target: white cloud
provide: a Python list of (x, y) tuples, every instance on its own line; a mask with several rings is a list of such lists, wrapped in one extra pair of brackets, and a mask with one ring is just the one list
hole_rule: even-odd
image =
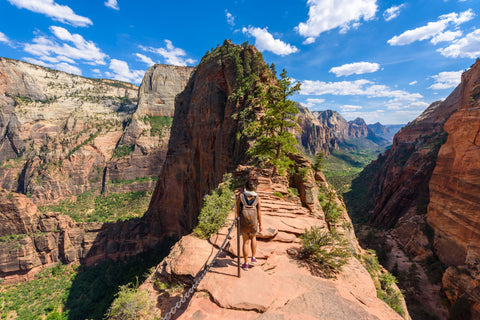
[(24, 51), (36, 56), (40, 59), (48, 61), (52, 63), (62, 61), (72, 63), (76, 60), (82, 60), (87, 63), (105, 65), (105, 60), (108, 56), (99, 49), (94, 42), (85, 40), (80, 34), (72, 34), (64, 28), (55, 26), (49, 28), (56, 38), (51, 37), (39, 36), (33, 39), (33, 43), (25, 44)]
[(189, 58), (185, 59), (186, 53), (183, 49), (174, 47), (170, 40), (166, 39), (165, 41), (166, 45), (166, 48), (140, 47), (144, 51), (156, 53), (164, 58), (167, 64), (181, 66), (185, 66), (188, 64), (195, 64), (196, 60)]
[(302, 103), (303, 106), (309, 108), (309, 109), (313, 109), (317, 108), (318, 110), (319, 104), (323, 104), (325, 101), (325, 99), (313, 98), (308, 98), (305, 103)]
[(328, 94), (345, 96), (354, 95), (366, 96), (371, 98), (382, 97), (400, 99), (403, 101), (416, 101), (424, 97), (420, 94), (416, 93), (411, 93), (401, 90), (393, 90), (387, 86), (383, 85), (378, 85), (368, 80), (362, 79), (358, 80), (352, 81), (328, 82), (307, 80), (302, 81), (302, 88), (300, 94), (305, 95), (323, 95)]
[(232, 26), (235, 26), (235, 17), (230, 13), (226, 10), (225, 11), (226, 15), (227, 23)]
[(342, 105), (344, 106), (340, 106), (340, 110), (343, 112), (351, 112), (357, 110), (359, 110), (363, 108), (362, 106), (348, 105)]
[(134, 54), (139, 58), (139, 60), (145, 63), (149, 66), (151, 66), (155, 64), (155, 62), (149, 57), (139, 53)]
[(447, 31), (440, 33), (436, 35), (432, 38), (431, 43), (435, 45), (440, 42), (449, 42), (463, 35), (462, 31), (458, 30), (456, 31)]
[(119, 8), (117, 0), (109, 0), (105, 2), (104, 1), (104, 5), (115, 10), (119, 10)]
[(113, 78), (117, 80), (138, 84), (142, 81), (145, 71), (139, 70), (130, 70), (129, 66), (128, 66), (127, 62), (115, 59), (112, 59), (110, 62), (109, 69), (113, 71), (113, 73), (107, 72), (106, 75)]
[(53, 20), (72, 25), (73, 26), (78, 26), (82, 27), (94, 24), (92, 22), (89, 18), (77, 15), (73, 11), (70, 7), (58, 4), (53, 1), (55, 0), (8, 0), (11, 4), (16, 6), (18, 8), (22, 8), (38, 13), (43, 14), (53, 19)]
[(22, 59), (30, 63), (58, 70), (73, 74), (80, 75), (82, 75), (82, 70), (77, 67), (76, 67), (64, 62), (50, 64), (40, 60), (26, 57)]
[(361, 62), (357, 62), (355, 63), (345, 64), (341, 66), (331, 68), (329, 72), (334, 73), (337, 77), (344, 76), (348, 76), (354, 74), (359, 74), (372, 73), (377, 71), (380, 67), (381, 66), (377, 63)]
[(345, 32), (352, 27), (357, 27), (362, 19), (366, 21), (373, 19), (377, 10), (376, 0), (338, 0), (334, 1), (314, 0), (308, 0), (307, 4), (309, 7), (308, 18), (307, 22), (300, 23), (296, 28), (297, 32), (306, 38), (305, 44), (313, 43), (320, 34), (326, 31), (341, 27), (341, 31)]
[(470, 20), (476, 15), (470, 9), (459, 14), (456, 13), (452, 13), (440, 16), (438, 21), (430, 22), (426, 25), (412, 30), (408, 30), (398, 36), (395, 36), (387, 41), (391, 46), (397, 46), (406, 45), (418, 41), (426, 40), (432, 38), (432, 43), (436, 44), (439, 39), (452, 37), (456, 33), (443, 33), (450, 25), (457, 26)]
[(96, 74), (100, 75), (101, 73), (100, 69), (92, 69), (92, 72)]
[(463, 72), (461, 69), (460, 71), (446, 72), (441, 72), (438, 74), (431, 77), (435, 80), (435, 83), (429, 87), (430, 89), (437, 90), (454, 88), (459, 84), (461, 80), (461, 76)]
[(275, 54), (283, 56), (291, 54), (297, 52), (299, 49), (278, 39), (274, 39), (274, 37), (268, 32), (267, 27), (263, 29), (249, 26), (248, 28), (243, 27), (242, 32), (245, 34), (255, 37), (255, 45), (260, 52), (266, 51), (270, 51)]
[(397, 6), (393, 6), (386, 10), (383, 14), (384, 19), (387, 21), (389, 21), (398, 17), (400, 14), (401, 9), (406, 5), (404, 4)]
[(415, 80), (415, 81), (410, 82), (409, 85), (414, 85), (418, 83), (419, 82)]
[(10, 43), (10, 40), (9, 39), (4, 33), (0, 32), (0, 42)]
[(467, 35), (463, 38), (453, 41), (448, 47), (439, 49), (438, 50), (443, 56), (457, 58), (457, 57), (464, 58), (469, 58), (474, 59), (480, 56), (480, 28)]

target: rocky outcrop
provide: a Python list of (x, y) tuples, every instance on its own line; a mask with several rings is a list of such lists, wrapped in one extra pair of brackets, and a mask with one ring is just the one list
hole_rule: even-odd
[(313, 113), (318, 119), (321, 123), (331, 129), (332, 129), (334, 136), (341, 141), (349, 137), (350, 130), (350, 126), (348, 122), (337, 112), (332, 110), (325, 110), (327, 111), (315, 112)]
[(368, 127), (364, 119), (360, 118), (357, 117), (356, 119), (348, 122), (350, 126), (349, 128), (348, 137), (356, 138), (363, 137), (367, 137), (371, 131), (369, 131)]
[[(193, 68), (156, 65), (150, 69), (140, 89), (133, 85), (113, 80), (89, 79), (10, 59), (0, 58), (0, 186), (8, 190), (28, 194), (36, 204), (42, 204), (83, 193), (88, 190), (118, 192), (152, 190), (166, 154), (175, 97), (184, 87)], [(137, 109), (138, 96), (140, 101)]]
[(184, 91), (177, 96), (175, 114), (172, 126), (167, 158), (164, 164), (146, 216), (160, 234), (181, 236), (191, 231), (195, 224), (202, 202), (203, 196), (215, 188), (222, 180), (224, 174), (233, 170), (238, 164), (246, 162), (246, 151), (248, 146), (244, 139), (237, 139), (237, 133), (241, 132), (241, 122), (232, 116), (247, 107), (244, 97), (235, 100), (231, 97), (239, 88), (240, 84), (237, 80), (236, 58), (243, 62), (245, 56), (249, 56), (249, 70), (260, 70), (258, 81), (268, 81), (269, 73), (265, 73), (265, 63), (253, 45), (244, 48), (227, 42), (202, 59)]
[(139, 98), (137, 112), (137, 117), (152, 116), (173, 117), (175, 109), (175, 99), (176, 95), (184, 90), (194, 69), (193, 67), (171, 66), (170, 65), (156, 64), (148, 69), (143, 78), (139, 91)]
[[(237, 278), (237, 259), (236, 235), (234, 231), (227, 239), (227, 230), (233, 221), (234, 213), (230, 212), (227, 225), (207, 240), (202, 240), (191, 234), (184, 236), (172, 249), (169, 256), (162, 261), (149, 279), (140, 286), (140, 290), (147, 290), (155, 306), (150, 311), (151, 315), (162, 316), (175, 304), (212, 259), (221, 244), (227, 240), (226, 253), (219, 256), (199, 284), (198, 288), (192, 297), (178, 313), (178, 319), (231, 319), (235, 318), (260, 319), (399, 319), (403, 318), (377, 298), (375, 286), (370, 275), (358, 260), (352, 257), (337, 275), (336, 280), (320, 278), (298, 255), (301, 250), (301, 236), (307, 228), (315, 226), (326, 231), (327, 226), (322, 215), (314, 217), (301, 205), (300, 198), (286, 194), (282, 197), (275, 196), (273, 192), (280, 193), (289, 185), (285, 180), (272, 179), (258, 170), (250, 170), (249, 177), (259, 182), (258, 192), (262, 202), (262, 217), (264, 232), (259, 236), (257, 253), (258, 263), (247, 272), (241, 270), (241, 278)], [(168, 289), (169, 285), (177, 282), (183, 283), (185, 290), (175, 291)], [(352, 251), (362, 254), (355, 240), (351, 240)], [(348, 224), (349, 218), (344, 211), (344, 224)], [(404, 319), (410, 319), (407, 313)]]
[(299, 139), (300, 143), (307, 152), (313, 155), (317, 154), (320, 150), (326, 154), (329, 154), (331, 150), (338, 148), (337, 140), (334, 135), (334, 131), (330, 128), (326, 126), (307, 108), (297, 105), (299, 112), (297, 117), (301, 130), (301, 135)]

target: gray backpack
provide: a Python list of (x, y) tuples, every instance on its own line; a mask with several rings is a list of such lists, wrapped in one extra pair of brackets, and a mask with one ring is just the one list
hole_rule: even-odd
[(247, 200), (245, 195), (241, 193), (240, 198), (241, 202), (240, 217), (240, 227), (242, 233), (255, 233), (258, 231), (257, 208), (258, 200), (258, 196), (251, 202)]

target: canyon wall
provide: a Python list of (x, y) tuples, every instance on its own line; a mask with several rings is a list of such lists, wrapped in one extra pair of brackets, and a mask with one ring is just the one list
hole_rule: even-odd
[[(480, 126), (479, 113), (479, 95), (480, 62), (477, 61), (468, 71), (463, 74), (461, 83), (444, 102), (435, 102), (413, 121), (403, 128), (395, 135), (392, 147), (366, 168), (352, 185), (352, 190), (345, 198), (355, 222), (368, 222), (372, 225), (385, 229), (412, 261), (419, 262), (428, 273), (441, 272), (439, 280), (448, 299), (453, 305), (461, 297), (467, 298), (472, 307), (473, 317), (480, 315), (480, 296), (475, 288), (480, 278), (479, 268), (479, 242), (480, 226), (477, 214), (480, 209), (480, 169), (477, 162), (480, 158), (479, 137)], [(436, 270), (431, 269), (434, 264), (440, 268)]]
[(151, 190), (165, 158), (173, 113), (173, 99), (184, 87), (193, 68), (159, 65), (151, 66), (140, 89), (134, 85), (114, 80), (90, 79), (10, 59), (0, 58), (0, 167), (0, 186), (8, 190), (26, 194), (37, 204), (43, 204), (80, 194), (86, 191), (98, 192), (102, 191), (119, 192)]

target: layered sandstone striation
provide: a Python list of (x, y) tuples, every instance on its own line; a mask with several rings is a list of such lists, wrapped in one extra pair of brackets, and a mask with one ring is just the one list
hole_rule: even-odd
[(117, 192), (151, 190), (166, 155), (174, 98), (183, 89), (192, 68), (156, 65), (148, 70), (146, 79), (140, 88), (130, 84), (112, 80), (90, 79), (0, 57), (0, 168), (0, 186), (8, 190), (28, 194), (36, 204), (43, 204), (63, 198), (77, 195), (89, 190), (96, 192), (104, 191)]

